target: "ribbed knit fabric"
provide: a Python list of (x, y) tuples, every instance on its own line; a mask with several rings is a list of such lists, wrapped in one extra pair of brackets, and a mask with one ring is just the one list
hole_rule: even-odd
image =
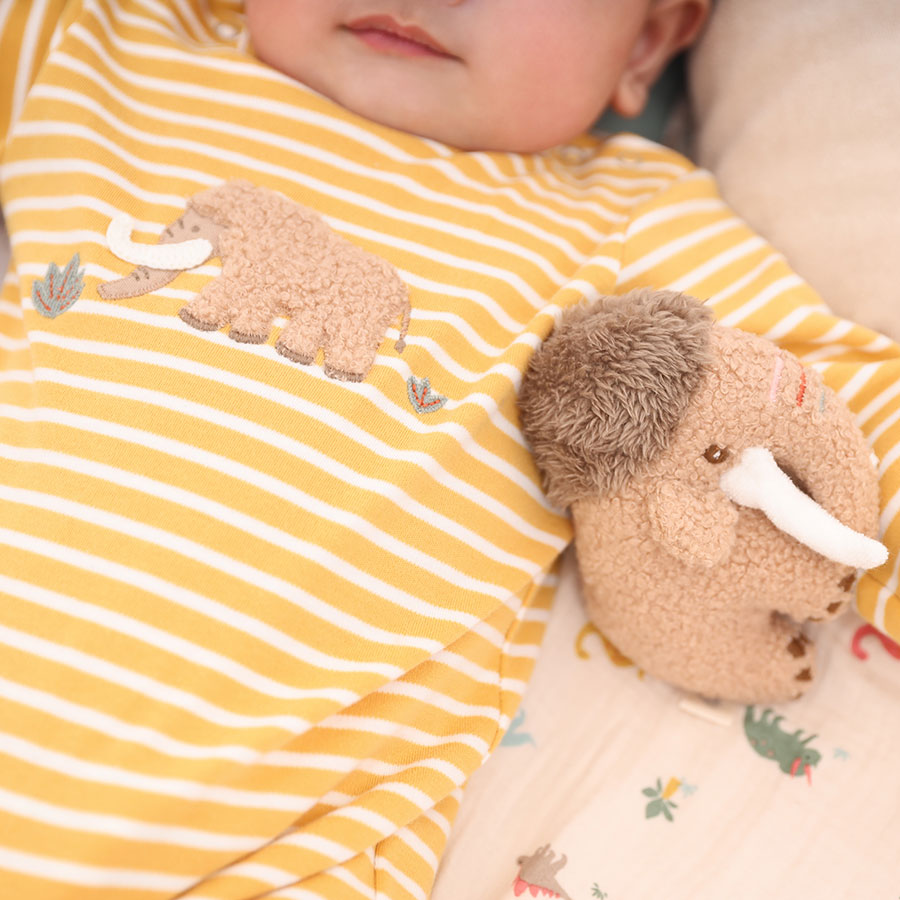
[[(897, 546), (900, 348), (872, 332), (831, 316), (777, 255), (726, 209), (708, 176), (674, 153), (629, 135), (531, 155), (468, 152), (371, 124), (256, 61), (240, 39), (240, 9), (217, 0), (18, 0), (0, 5), (0, 194), (14, 251), (0, 310), (0, 897), (48, 900), (426, 898), (464, 783), (502, 736), (533, 668), (569, 523), (546, 502), (518, 425), (515, 397), (523, 368), (561, 309), (595, 295), (655, 284), (708, 298), (722, 321), (768, 335), (818, 368), (855, 411), (881, 459), (885, 539)], [(328, 376), (322, 354), (307, 364), (276, 352), (283, 316), (262, 344), (230, 339), (228, 329), (201, 331), (178, 315), (194, 296), (242, 262), (242, 244), (230, 231), (227, 251), (142, 297), (103, 301), (97, 288), (133, 271), (106, 243), (108, 224), (124, 213), (135, 221), (134, 241), (153, 245), (197, 192), (239, 178), (315, 211), (339, 235), (390, 264), (409, 289), (411, 315), (405, 349), (397, 349), (401, 318), (388, 322), (374, 364), (360, 383)], [(860, 582), (859, 606), (875, 624), (900, 637), (895, 558)], [(298, 291), (271, 267), (272, 290)]]

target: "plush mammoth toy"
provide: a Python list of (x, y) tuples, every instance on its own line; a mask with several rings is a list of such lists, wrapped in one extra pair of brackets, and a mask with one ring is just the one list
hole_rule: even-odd
[(531, 362), (519, 394), (523, 427), (553, 503), (572, 509), (577, 557), (589, 616), (606, 637), (647, 672), (699, 695), (751, 703), (796, 698), (809, 688), (815, 672), (812, 644), (801, 623), (835, 618), (849, 603), (858, 568), (871, 568), (886, 561), (887, 551), (877, 540), (879, 487), (869, 448), (847, 409), (815, 372), (766, 339), (715, 324), (708, 309), (697, 300), (674, 292), (638, 291), (569, 310)]

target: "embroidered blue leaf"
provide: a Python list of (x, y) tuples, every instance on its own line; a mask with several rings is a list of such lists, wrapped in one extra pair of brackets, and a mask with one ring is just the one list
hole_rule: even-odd
[(69, 309), (79, 298), (84, 288), (83, 276), (85, 269), (79, 269), (80, 255), (76, 252), (62, 272), (54, 261), (50, 263), (45, 278), (32, 282), (32, 298), (35, 309), (47, 318), (54, 318)]
[(411, 375), (407, 382), (407, 388), (410, 401), (417, 413), (422, 414), (438, 410), (444, 406), (448, 398), (431, 392), (429, 377), (419, 379)]

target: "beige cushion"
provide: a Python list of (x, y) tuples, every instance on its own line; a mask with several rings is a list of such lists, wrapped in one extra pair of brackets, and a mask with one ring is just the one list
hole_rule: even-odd
[(692, 54), (689, 73), (692, 101), (696, 118), (695, 159), (716, 174), (727, 202), (786, 256), (793, 267), (815, 287), (836, 312), (900, 339), (900, 2), (890, 0), (719, 0), (704, 38)]

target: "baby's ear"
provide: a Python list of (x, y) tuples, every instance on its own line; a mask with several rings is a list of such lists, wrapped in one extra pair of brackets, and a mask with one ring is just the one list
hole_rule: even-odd
[(600, 497), (618, 489), (665, 450), (708, 366), (711, 313), (696, 300), (674, 292), (638, 290), (620, 297), (610, 296), (566, 311), (556, 329), (535, 354), (525, 374), (519, 398), (523, 432), (532, 449), (550, 501), (563, 508), (578, 499)]
[(619, 115), (629, 118), (639, 115), (644, 109), (651, 89), (670, 60), (695, 40), (706, 21), (710, 7), (710, 0), (656, 0), (647, 13), (641, 30), (631, 49), (610, 101), (612, 107)]

